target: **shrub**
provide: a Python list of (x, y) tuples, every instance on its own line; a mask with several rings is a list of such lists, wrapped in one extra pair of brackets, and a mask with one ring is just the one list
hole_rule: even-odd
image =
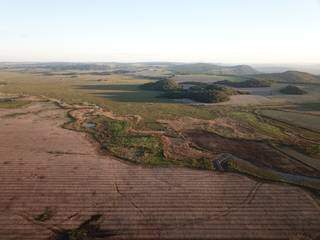
[(247, 80), (242, 82), (232, 82), (228, 80), (226, 80), (220, 81), (215, 83), (220, 84), (232, 87), (241, 88), (251, 88), (266, 87), (270, 87), (272, 83), (272, 81), (262, 80), (252, 79)]
[(141, 88), (145, 90), (162, 91), (170, 91), (181, 90), (182, 88), (178, 83), (171, 79), (165, 79), (167, 80), (162, 80), (155, 82), (147, 83), (141, 86)]

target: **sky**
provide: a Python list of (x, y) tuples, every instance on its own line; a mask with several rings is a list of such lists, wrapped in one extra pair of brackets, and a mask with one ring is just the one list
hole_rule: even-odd
[(0, 61), (68, 61), (101, 62), (117, 61), (122, 62), (157, 61), (232, 63), (320, 63), (320, 0), (138, 0), (0, 0)]

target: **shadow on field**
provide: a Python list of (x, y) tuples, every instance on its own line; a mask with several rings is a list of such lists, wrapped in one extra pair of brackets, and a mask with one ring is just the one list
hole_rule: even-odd
[(112, 236), (118, 235), (115, 232), (108, 230), (101, 229), (100, 224), (100, 220), (102, 216), (102, 215), (98, 214), (94, 215), (89, 219), (85, 221), (76, 228), (72, 229), (63, 229), (55, 231), (54, 230), (54, 234), (51, 239), (54, 240), (87, 240), (102, 239), (106, 239)]
[(140, 85), (128, 84), (103, 84), (97, 85), (83, 85), (77, 86), (77, 88), (83, 90), (87, 91), (91, 94), (97, 95), (98, 96), (107, 98), (115, 101), (122, 102), (131, 102), (152, 103), (171, 103), (175, 101), (167, 99), (157, 97), (162, 93), (155, 91), (146, 91), (139, 88)]

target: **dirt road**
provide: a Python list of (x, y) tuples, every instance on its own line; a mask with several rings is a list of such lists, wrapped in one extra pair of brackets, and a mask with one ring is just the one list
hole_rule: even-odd
[[(229, 238), (245, 239), (270, 238), (285, 239), (297, 237), (316, 238), (320, 233), (320, 208), (307, 192), (299, 188), (286, 185), (262, 183), (237, 174), (209, 172), (177, 168), (148, 168), (129, 164), (113, 158), (99, 155), (95, 145), (82, 133), (67, 130), (60, 127), (62, 123), (68, 121), (65, 111), (50, 103), (35, 103), (26, 108), (13, 110), (0, 110), (0, 240), (49, 239), (53, 232), (48, 228), (74, 228), (95, 214), (103, 214), (101, 228), (112, 231), (115, 235), (109, 238), (198, 238), (218, 239)], [(43, 221), (35, 220), (39, 214), (50, 212)]]

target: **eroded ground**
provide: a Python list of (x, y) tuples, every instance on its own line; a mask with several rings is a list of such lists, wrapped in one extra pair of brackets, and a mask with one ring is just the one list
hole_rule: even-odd
[(163, 168), (156, 167), (150, 168), (132, 164), (107, 156), (99, 154), (98, 147), (83, 133), (69, 130), (59, 127), (69, 120), (66, 116), (67, 111), (50, 102), (33, 102), (30, 106), (18, 109), (0, 109), (0, 188), (1, 192), (0, 203), (0, 239), (47, 239), (61, 237), (63, 230), (78, 229), (86, 225), (88, 219), (99, 219), (99, 228), (105, 233), (104, 238), (206, 238), (210, 239), (251, 238), (314, 239), (319, 237), (320, 209), (318, 204), (306, 190), (288, 185), (261, 182), (238, 174), (203, 171), (169, 167)]

